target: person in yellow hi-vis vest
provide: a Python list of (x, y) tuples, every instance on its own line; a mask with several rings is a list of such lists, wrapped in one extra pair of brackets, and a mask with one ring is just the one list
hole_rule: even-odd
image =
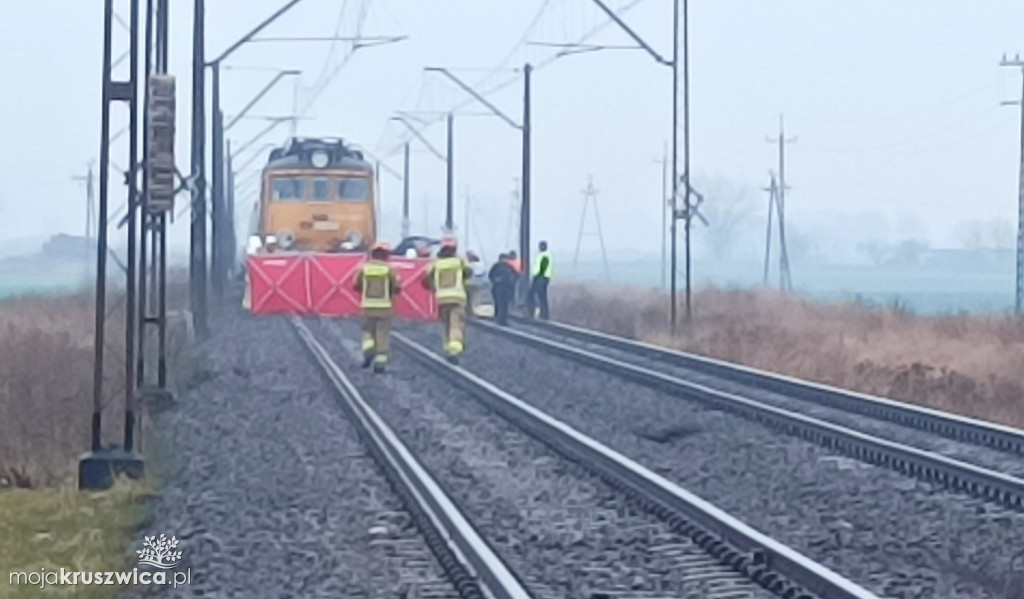
[(465, 349), (466, 310), (467, 298), (466, 281), (472, 276), (472, 269), (464, 260), (456, 255), (457, 243), (455, 237), (445, 237), (441, 242), (437, 257), (423, 279), (423, 285), (434, 292), (439, 311), (443, 329), (444, 349), (450, 362), (457, 363), (459, 357)]
[(388, 262), (390, 247), (387, 243), (379, 242), (373, 246), (369, 260), (363, 265), (356, 278), (355, 288), (361, 293), (361, 306), (364, 318), (362, 348), (364, 358), (363, 367), (368, 368), (372, 364), (376, 373), (384, 372), (389, 361), (389, 342), (391, 323), (393, 316), (393, 297), (401, 291), (400, 284), (394, 270)]

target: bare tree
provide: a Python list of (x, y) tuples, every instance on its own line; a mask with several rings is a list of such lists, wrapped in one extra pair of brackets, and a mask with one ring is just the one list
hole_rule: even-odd
[(987, 229), (991, 245), (994, 249), (1003, 250), (1015, 248), (1016, 237), (1015, 226), (1007, 219), (1000, 218), (989, 221)]
[(751, 221), (756, 208), (749, 187), (721, 179), (712, 179), (698, 182), (694, 185), (699, 189), (706, 199), (700, 210), (709, 223), (704, 232), (705, 239), (715, 258), (719, 261), (729, 257), (742, 237), (744, 227)]
[(987, 220), (974, 219), (963, 221), (959, 227), (959, 234), (960, 240), (964, 247), (971, 250), (986, 249), (994, 249), (1003, 250), (1013, 248), (1015, 243), (1015, 229), (1011, 222), (1003, 218), (996, 218)]

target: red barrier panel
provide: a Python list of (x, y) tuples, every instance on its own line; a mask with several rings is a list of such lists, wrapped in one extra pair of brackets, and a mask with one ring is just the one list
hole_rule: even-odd
[(363, 254), (310, 254), (309, 261), (310, 312), (316, 315), (332, 317), (348, 317), (357, 316), (361, 313), (360, 294), (354, 288), (356, 277), (365, 260)]
[(255, 314), (306, 314), (309, 309), (308, 278), (307, 263), (302, 255), (251, 255), (247, 261), (249, 275), (251, 312)]
[[(250, 295), (250, 311), (255, 314), (309, 314), (330, 317), (354, 317), (361, 315), (360, 294), (354, 287), (355, 278), (367, 258), (359, 254), (298, 254), (294, 255), (248, 255)], [(437, 320), (438, 312), (433, 292), (422, 287), (422, 279), (433, 261), (427, 259), (394, 258), (390, 261), (404, 289), (395, 297), (395, 317), (407, 320)]]
[(395, 269), (402, 286), (402, 292), (395, 297), (395, 313), (398, 318), (409, 320), (437, 320), (439, 316), (433, 292), (424, 288), (421, 281), (432, 262), (430, 259), (418, 259), (392, 258), (390, 262)]

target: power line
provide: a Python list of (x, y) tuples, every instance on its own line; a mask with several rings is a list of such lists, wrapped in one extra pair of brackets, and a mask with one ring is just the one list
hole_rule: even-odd
[[(516, 69), (517, 75), (490, 87), (484, 86), (479, 95), (486, 97), (511, 86), (519, 81), (522, 76), (522, 69)], [(587, 41), (614, 23), (610, 18), (582, 35), (572, 43), (578, 45)], [(522, 45), (524, 45), (536, 23), (531, 23), (522, 37), (523, 43), (516, 45), (506, 58), (491, 73), (497, 72), (504, 68)], [(563, 56), (558, 52), (532, 66), (532, 70), (535, 71), (548, 66)], [(477, 98), (470, 98), (464, 101), (456, 103), (442, 113), (446, 114), (459, 110), (473, 103)], [(646, 0), (633, 0), (618, 11), (618, 15), (622, 15), (633, 9)], [(401, 150), (402, 145), (408, 141), (410, 137), (403, 137), (397, 146), (384, 155), (390, 156)], [(490, 77), (486, 76), (479, 79), (471, 86), (477, 89)], [(420, 131), (440, 122), (444, 117), (440, 117), (423, 126)], [(541, 10), (535, 20), (539, 22), (539, 16), (544, 12)], [(546, 8), (549, 3), (545, 2), (541, 9)]]

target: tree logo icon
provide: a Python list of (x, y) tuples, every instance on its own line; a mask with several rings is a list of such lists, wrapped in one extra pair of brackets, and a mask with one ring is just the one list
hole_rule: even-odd
[(155, 537), (144, 536), (143, 550), (136, 551), (140, 556), (140, 564), (150, 565), (158, 568), (165, 569), (173, 568), (180, 563), (182, 555), (182, 551), (174, 551), (178, 544), (178, 540), (173, 536), (168, 540), (165, 535), (161, 534), (159, 538)]

